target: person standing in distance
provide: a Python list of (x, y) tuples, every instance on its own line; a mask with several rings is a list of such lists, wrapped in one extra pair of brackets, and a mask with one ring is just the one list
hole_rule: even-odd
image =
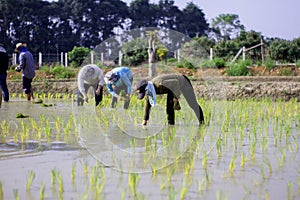
[(32, 55), (30, 51), (28, 51), (26, 47), (27, 45), (24, 43), (18, 43), (16, 44), (16, 48), (15, 50), (20, 53), (19, 58), (19, 65), (14, 69), (18, 72), (22, 71), (22, 86), (23, 90), (27, 96), (27, 100), (29, 101), (34, 99), (33, 91), (32, 86), (32, 81), (35, 76), (35, 69), (34, 60)]
[(0, 86), (2, 91), (1, 94), (2, 95), (5, 102), (8, 102), (9, 100), (9, 93), (7, 85), (7, 72), (9, 64), (9, 58), (8, 53), (7, 53), (5, 48), (4, 48), (3, 44), (0, 43)]
[[(106, 88), (107, 86), (108, 91), (112, 96), (111, 108), (115, 108), (118, 99), (123, 100), (124, 100), (124, 109), (128, 109), (130, 101), (130, 96), (132, 88), (133, 76), (132, 72), (131, 71), (128, 67), (124, 67), (122, 66), (113, 69), (110, 71), (106, 73), (105, 78)], [(121, 96), (120, 93), (123, 90), (125, 92), (125, 96)]]
[(141, 100), (146, 96), (146, 101), (144, 107), (144, 117), (142, 125), (147, 125), (149, 118), (150, 114), (151, 106), (155, 106), (156, 102), (156, 94), (167, 94), (166, 108), (168, 124), (173, 126), (175, 123), (175, 114), (174, 110), (180, 110), (181, 108), (179, 103), (179, 99), (182, 92), (188, 104), (192, 109), (196, 115), (199, 122), (199, 124), (204, 124), (204, 117), (202, 109), (198, 103), (190, 80), (186, 76), (177, 74), (164, 74), (154, 78), (150, 81), (144, 80), (138, 81), (136, 89), (138, 92), (138, 99)]
[(95, 103), (97, 107), (101, 101), (102, 101), (103, 96), (103, 92), (104, 78), (103, 72), (97, 65), (93, 64), (88, 64), (90, 65), (86, 65), (81, 68), (78, 74), (78, 81), (77, 79), (78, 87), (78, 91), (77, 102), (78, 106), (82, 106), (84, 102), (88, 102), (88, 98), (87, 94), (89, 87), (93, 87), (95, 94)]

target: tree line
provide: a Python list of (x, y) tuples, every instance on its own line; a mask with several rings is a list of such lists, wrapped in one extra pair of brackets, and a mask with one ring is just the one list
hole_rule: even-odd
[[(227, 59), (232, 58), (243, 45), (249, 47), (260, 43), (261, 39), (261, 34), (252, 30), (247, 32), (235, 14), (222, 14), (217, 17), (209, 24), (205, 18), (203, 10), (192, 2), (186, 4), (183, 9), (179, 9), (175, 4), (175, 0), (160, 0), (157, 4), (152, 3), (148, 0), (134, 0), (128, 5), (124, 2), (120, 0), (61, 0), (55, 1), (33, 0), (0, 0), (0, 42), (4, 44), (9, 52), (13, 52), (16, 42), (23, 42), (27, 43), (33, 53), (43, 52), (44, 53), (52, 53), (69, 52), (76, 46), (93, 49), (99, 44), (109, 38), (118, 34), (119, 31), (129, 31), (137, 28), (146, 27), (154, 27), (171, 29), (179, 32), (197, 40), (206, 49), (214, 48), (215, 55)], [(273, 59), (291, 62), (295, 62), (300, 59), (299, 47), (300, 45), (300, 38), (290, 41), (278, 38), (270, 38), (264, 37), (265, 47), (267, 54)], [(250, 56), (255, 57), (260, 57), (261, 50), (252, 50)]]

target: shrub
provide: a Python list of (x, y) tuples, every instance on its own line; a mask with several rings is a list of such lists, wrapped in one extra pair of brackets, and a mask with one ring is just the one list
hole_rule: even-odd
[(191, 63), (185, 60), (183, 61), (182, 61), (176, 65), (178, 68), (185, 68), (192, 69), (196, 69), (196, 67)]
[(266, 59), (265, 61), (265, 65), (269, 71), (270, 70), (273, 69), (276, 65), (276, 61), (275, 61), (271, 59)]
[(175, 63), (178, 61), (176, 58), (168, 58), (167, 61), (168, 64)]
[(296, 66), (300, 67), (300, 60), (297, 60), (296, 65)]
[(204, 59), (200, 64), (200, 68), (215, 68), (216, 66), (214, 61), (209, 59)]
[(166, 56), (168, 52), (168, 49), (164, 46), (162, 45), (158, 47), (157, 52), (156, 52), (159, 59), (159, 60), (163, 60)]
[(237, 63), (233, 63), (226, 71), (227, 76), (250, 76), (251, 74), (251, 72), (247, 67), (251, 65), (251, 61), (245, 60), (247, 61), (241, 61)]
[(76, 75), (75, 71), (69, 68), (67, 68), (60, 66), (56, 66), (58, 67), (51, 68), (50, 72), (52, 76), (53, 75), (56, 79), (67, 78), (74, 78)]
[(213, 59), (215, 66), (219, 69), (224, 68), (226, 65), (226, 63), (224, 59), (223, 58), (219, 58), (217, 57)]
[(292, 69), (290, 68), (283, 68), (279, 70), (279, 75), (282, 76), (291, 76), (292, 74)]
[(75, 46), (72, 51), (68, 53), (69, 58), (71, 61), (71, 66), (74, 67), (80, 67), (83, 62), (87, 57), (90, 52), (90, 49), (89, 48), (81, 47), (77, 47)]
[(40, 71), (44, 72), (42, 73), (50, 74), (51, 72), (51, 68), (48, 66), (42, 66), (40, 69)]

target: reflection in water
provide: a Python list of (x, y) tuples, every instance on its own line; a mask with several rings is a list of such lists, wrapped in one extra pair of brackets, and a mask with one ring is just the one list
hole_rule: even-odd
[(151, 121), (147, 126), (142, 126), (138, 124), (141, 120), (143, 109), (132, 109), (128, 110), (118, 109), (100, 109), (102, 111), (90, 109), (79, 109), (74, 115), (77, 120), (80, 142), (96, 159), (106, 166), (111, 167), (119, 171), (139, 173), (150, 172), (161, 169), (172, 164), (182, 157), (183, 155), (191, 145), (200, 129), (196, 116), (189, 114), (192, 113), (185, 101), (182, 101), (183, 111), (177, 112), (176, 126), (165, 126), (165, 111), (163, 106), (158, 105), (152, 110)]
[[(33, 104), (32, 102), (24, 101), (11, 101), (2, 105), (0, 119), (1, 123), (0, 148), (0, 158), (6, 158), (12, 156), (20, 156), (26, 154), (26, 155), (40, 151), (53, 150), (66, 150), (83, 149), (78, 143), (76, 127), (74, 125), (74, 120), (72, 116), (72, 110), (68, 102), (59, 101), (51, 102), (54, 106), (50, 107), (44, 107), (40, 104)], [(27, 118), (16, 118), (19, 113), (28, 116)]]

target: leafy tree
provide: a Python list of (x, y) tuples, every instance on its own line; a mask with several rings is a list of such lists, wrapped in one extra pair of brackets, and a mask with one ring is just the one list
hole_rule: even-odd
[[(235, 38), (230, 40), (222, 40), (216, 43), (214, 50), (215, 56), (223, 58), (228, 61), (234, 57), (244, 45), (247, 49), (255, 45), (260, 44), (261, 40), (260, 41), (261, 34), (254, 31), (251, 31), (247, 32), (243, 30), (238, 37)], [(246, 56), (250, 59), (254, 60), (259, 59), (261, 59), (261, 49), (259, 48), (255, 48), (247, 52)]]
[(209, 38), (206, 36), (202, 36), (200, 37), (195, 37), (192, 39), (196, 40), (198, 44), (204, 48), (208, 53), (210, 52), (210, 48), (213, 48), (215, 44), (215, 41), (210, 38)]
[(197, 7), (194, 3), (191, 2), (187, 4), (187, 6), (183, 9), (182, 13), (179, 18), (178, 26), (178, 30), (182, 33), (187, 35), (192, 38), (196, 36), (204, 36), (209, 29), (209, 26), (201, 9)]
[[(252, 47), (261, 43), (261, 38), (262, 38), (261, 34), (252, 30), (247, 32), (243, 30), (239, 33), (241, 34), (232, 41), (236, 42), (241, 48), (243, 47), (248, 48)], [(261, 50), (260, 45), (259, 47), (251, 49), (252, 50), (247, 51), (246, 55), (248, 59), (250, 59), (254, 61), (257, 60), (261, 60)]]
[(245, 29), (243, 25), (241, 23), (239, 19), (239, 16), (235, 14), (220, 14), (220, 15), (213, 19), (211, 24), (213, 32), (215, 33), (216, 39), (216, 40), (225, 39), (223, 40), (228, 40), (238, 36), (240, 31), (241, 31)]
[(220, 57), (228, 61), (232, 59), (238, 52), (241, 48), (240, 44), (234, 41), (228, 41), (222, 40), (217, 43), (216, 44), (214, 48), (214, 53), (216, 57)]
[(270, 57), (275, 60), (278, 61), (283, 61), (288, 60), (289, 53), (289, 49), (291, 42), (283, 39), (275, 38), (270, 43)]
[(132, 21), (131, 27), (132, 29), (136, 28), (145, 27), (156, 27), (157, 23), (158, 7), (156, 4), (153, 4), (149, 3), (149, 0), (135, 0), (131, 2), (129, 7), (130, 17)]
[(290, 47), (288, 53), (289, 55), (287, 60), (293, 62), (298, 62), (296, 61), (300, 60), (300, 37), (298, 38), (297, 38), (292, 41), (291, 42)]
[(158, 27), (162, 27), (175, 30), (178, 30), (179, 26), (178, 24), (179, 22), (179, 18), (182, 12), (180, 11), (178, 7), (174, 5), (175, 0), (160, 0), (158, 6), (158, 12), (157, 21), (156, 23)]
[(80, 46), (84, 46), (93, 48), (104, 40), (112, 36), (115, 27), (121, 27), (123, 23), (129, 14), (128, 9), (126, 3), (119, 0), (115, 0), (111, 1), (107, 0), (98, 1), (90, 0), (83, 1), (77, 0), (72, 0), (70, 3), (74, 24), (75, 31), (79, 34), (80, 38)]

